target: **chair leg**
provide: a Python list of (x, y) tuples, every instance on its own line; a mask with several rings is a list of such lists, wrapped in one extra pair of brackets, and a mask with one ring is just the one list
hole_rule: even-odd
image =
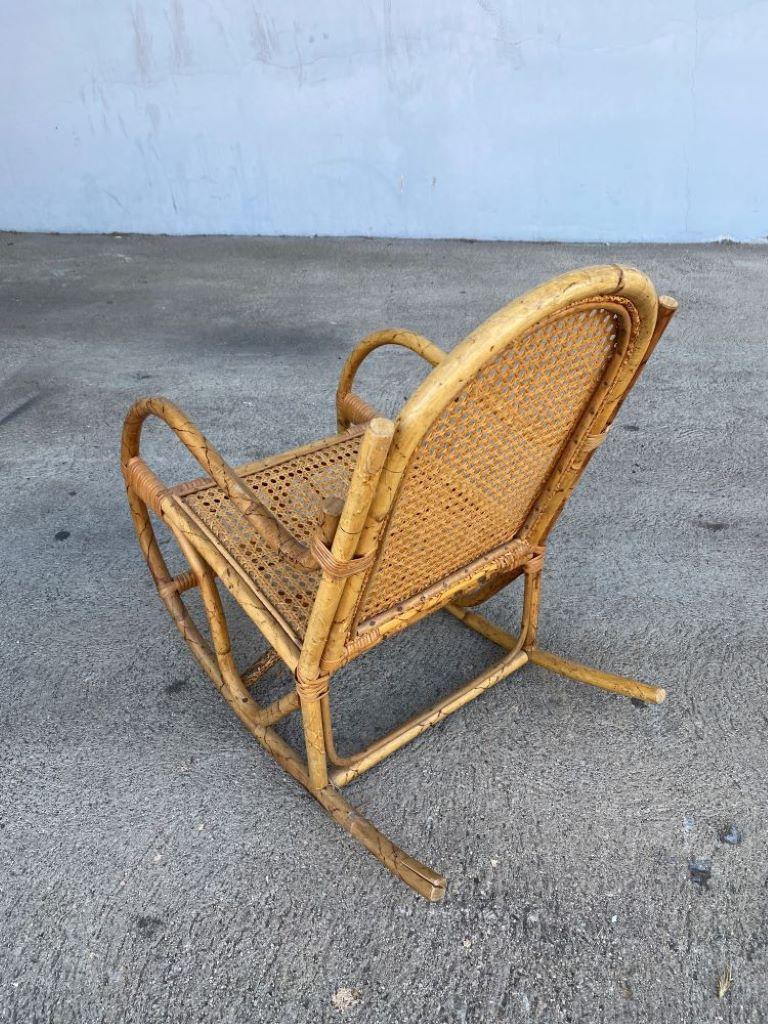
[(528, 662), (528, 655), (522, 651), (512, 651), (499, 662), (425, 711), (416, 715), (392, 731), (359, 752), (353, 757), (344, 759), (346, 763), (332, 771), (330, 776), (333, 784), (342, 787), (359, 778), (363, 773), (418, 737), (426, 731), (518, 670)]
[(667, 694), (664, 688), (651, 685), (629, 678), (603, 672), (582, 664), (568, 660), (535, 647), (527, 651), (530, 661), (553, 672), (590, 685), (634, 699), (638, 699), (649, 703), (660, 704), (666, 699)]
[[(248, 731), (288, 774), (308, 791), (343, 829), (375, 857), (394, 875), (420, 895), (431, 901), (443, 899), (446, 887), (446, 879), (399, 848), (353, 808), (327, 780), (321, 788), (313, 784), (308, 767), (271, 726), (301, 706), (296, 688), (266, 707), (262, 707), (253, 699), (243, 678), (238, 672), (232, 657), (226, 620), (212, 570), (184, 537), (172, 530), (190, 566), (202, 596), (213, 648), (205, 640), (187, 611), (176, 588), (160, 587), (171, 579), (156, 541), (145, 503), (129, 489), (129, 499), (140, 544), (163, 601), (196, 659)], [(269, 651), (250, 671), (248, 682), (252, 685), (274, 661)], [(320, 729), (322, 733), (321, 703), (316, 699), (315, 704), (320, 715)]]
[(328, 693), (328, 677), (319, 676), (310, 680), (305, 679), (297, 669), (297, 690), (300, 700), (302, 721), (310, 782), (313, 790), (323, 790), (328, 784), (328, 771), (322, 711), (322, 702)]
[[(660, 687), (649, 685), (633, 679), (604, 672), (550, 653), (536, 646), (537, 628), (540, 603), (542, 562), (540, 558), (526, 567), (521, 635), (524, 639), (522, 646), (530, 662), (574, 680), (634, 699), (638, 699), (649, 703), (660, 704), (667, 698), (666, 690)], [(519, 648), (520, 640), (477, 613), (456, 604), (450, 604), (445, 608), (468, 627), (510, 652)]]
[(543, 566), (544, 550), (540, 549), (538, 556), (524, 566), (524, 589), (522, 623), (521, 630), (523, 634), (523, 649), (527, 651), (535, 646), (538, 626), (541, 595), (541, 578)]
[(344, 829), (374, 856), (394, 875), (416, 892), (431, 902), (438, 902), (444, 897), (447, 883), (446, 878), (423, 864), (400, 849), (363, 817), (333, 788), (333, 787), (329, 786), (319, 791), (309, 790), (340, 826)]
[(221, 691), (248, 730), (272, 755), (291, 776), (304, 786), (345, 830), (371, 853), (390, 871), (418, 893), (431, 901), (439, 901), (445, 895), (446, 879), (400, 849), (354, 809), (328, 782), (321, 704), (323, 696), (327, 691), (327, 679), (322, 677), (308, 681), (297, 675), (297, 691), (301, 705), (308, 759), (306, 767), (291, 747), (253, 713), (255, 704), (234, 666), (224, 614), (211, 568), (186, 543), (185, 552), (197, 574), (224, 685)]

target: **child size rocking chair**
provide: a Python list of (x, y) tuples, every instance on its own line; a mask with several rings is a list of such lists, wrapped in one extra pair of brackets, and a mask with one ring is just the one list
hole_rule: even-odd
[[(446, 879), (399, 849), (347, 803), (339, 791), (378, 762), (530, 661), (578, 681), (658, 704), (666, 691), (560, 658), (536, 645), (540, 584), (547, 536), (676, 309), (675, 300), (657, 297), (652, 283), (636, 269), (614, 265), (586, 268), (559, 277), (503, 307), (448, 354), (421, 336), (402, 329), (372, 333), (355, 348), (343, 369), (337, 394), (338, 434), (278, 456), (232, 469), (177, 405), (156, 396), (140, 400), (129, 410), (123, 431), (121, 462), (136, 532), (158, 592), (194, 656), (251, 734), (347, 831), (407, 885), (432, 901), (443, 897)], [(386, 639), (441, 608), (506, 651), (500, 662), (436, 704), (350, 757), (337, 754), (332, 729), (330, 682), (335, 672)], [(434, 367), (392, 423), (350, 390), (358, 367), (369, 353), (383, 345), (400, 345), (418, 354)], [(202, 466), (206, 476), (171, 487), (163, 483), (138, 454), (142, 424), (149, 415), (163, 419)], [(267, 653), (245, 672), (234, 661), (217, 581), (230, 592), (270, 645)], [(521, 575), (524, 581), (522, 624), (516, 637), (470, 610)], [(251, 695), (257, 681), (280, 659), (296, 681), (291, 691), (265, 706)], [(148, 509), (171, 530), (190, 568), (172, 577), (158, 545)], [(274, 724), (295, 711), (301, 714), (306, 759), (279, 736)], [(199, 587), (211, 637), (206, 640), (188, 613), (181, 594)]]

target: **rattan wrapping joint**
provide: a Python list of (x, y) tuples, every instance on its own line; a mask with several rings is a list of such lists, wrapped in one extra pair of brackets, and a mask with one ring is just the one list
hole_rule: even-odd
[(166, 487), (140, 457), (135, 456), (126, 463), (124, 470), (124, 476), (126, 483), (150, 509), (158, 515), (162, 515), (161, 504), (162, 498), (166, 496), (168, 492)]
[(348, 561), (341, 561), (335, 557), (319, 535), (315, 535), (310, 542), (310, 549), (325, 574), (333, 580), (342, 580), (365, 571), (370, 568), (373, 563), (376, 554), (375, 550), (364, 556), (358, 556)]
[(191, 569), (160, 584), (159, 587), (160, 593), (165, 597), (180, 594), (199, 585), (198, 580), (196, 575)]
[(296, 688), (299, 695), (303, 700), (318, 700), (326, 696), (329, 690), (329, 675), (321, 675), (313, 679), (307, 679), (302, 676), (298, 668), (295, 670)]
[(352, 392), (348, 392), (340, 401), (340, 411), (348, 423), (356, 425), (367, 423), (378, 415), (375, 409), (368, 403), (358, 395)]
[(581, 446), (583, 451), (589, 453), (598, 449), (605, 440), (610, 430), (610, 424), (602, 432), (595, 434), (587, 434)]
[(523, 565), (523, 569), (526, 574), (533, 575), (541, 572), (543, 568), (546, 549), (544, 546), (536, 546), (532, 549), (534, 553), (531, 558)]

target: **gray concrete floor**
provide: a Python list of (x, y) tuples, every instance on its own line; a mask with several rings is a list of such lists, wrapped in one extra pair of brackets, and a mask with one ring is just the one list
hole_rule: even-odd
[[(2, 734), (0, 753), (0, 1021), (68, 1022), (428, 1022), (763, 1021), (768, 1020), (766, 550), (768, 248), (583, 246), (399, 241), (37, 236), (1, 235), (0, 240), (0, 471)], [(121, 418), (135, 397), (158, 392), (179, 401), (232, 461), (271, 454), (333, 431), (333, 389), (342, 360), (359, 337), (386, 324), (411, 327), (449, 347), (508, 298), (572, 266), (616, 261), (636, 263), (679, 300), (681, 310), (552, 537), (540, 641), (551, 650), (667, 686), (671, 699), (651, 710), (529, 667), (359, 781), (348, 794), (393, 840), (450, 876), (448, 898), (431, 907), (395, 881), (342, 832), (249, 738), (195, 666), (153, 592), (127, 513), (116, 459)], [(341, 746), (372, 737), (497, 658), (493, 646), (438, 615), (344, 671), (336, 686)], [(418, 359), (378, 353), (363, 374), (363, 391), (392, 411), (420, 378)], [(195, 473), (158, 430), (148, 448), (162, 475)], [(264, 646), (240, 616), (234, 633), (247, 661)], [(512, 592), (492, 602), (498, 622), (513, 621), (519, 597)], [(731, 964), (733, 989), (718, 1000), (717, 976)], [(734, 846), (718, 837), (733, 825), (744, 838)]]

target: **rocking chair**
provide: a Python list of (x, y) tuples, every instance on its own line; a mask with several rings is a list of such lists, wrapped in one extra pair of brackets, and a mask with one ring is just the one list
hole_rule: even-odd
[[(530, 662), (576, 680), (643, 701), (661, 703), (665, 690), (562, 659), (536, 645), (540, 586), (547, 536), (678, 306), (672, 298), (657, 298), (652, 282), (634, 268), (605, 265), (564, 274), (503, 307), (448, 354), (417, 333), (390, 329), (370, 335), (355, 348), (343, 368), (337, 394), (338, 435), (233, 470), (178, 406), (158, 396), (140, 400), (129, 410), (123, 430), (121, 464), (138, 539), (160, 596), (195, 658), (250, 733), (345, 829), (402, 881), (431, 901), (444, 896), (446, 879), (402, 851), (348, 804), (339, 791), (404, 744)], [(336, 671), (418, 620), (442, 609), (505, 650), (502, 660), (438, 703), (351, 756), (341, 756), (334, 745), (329, 684)], [(392, 423), (351, 390), (357, 369), (368, 354), (383, 345), (404, 346), (434, 366)], [(173, 487), (163, 483), (138, 454), (142, 424), (149, 415), (162, 419), (198, 461), (206, 476)], [(227, 589), (269, 643), (268, 653), (242, 672), (232, 654), (218, 583)], [(525, 584), (520, 632), (514, 636), (471, 610), (521, 575)], [(251, 695), (260, 678), (280, 659), (296, 681), (290, 692), (265, 706)], [(158, 545), (148, 509), (170, 529), (189, 565), (189, 570), (172, 577)], [(298, 710), (303, 727), (305, 760), (273, 727)], [(189, 588), (199, 588), (208, 623), (210, 642), (199, 631), (181, 597)]]

